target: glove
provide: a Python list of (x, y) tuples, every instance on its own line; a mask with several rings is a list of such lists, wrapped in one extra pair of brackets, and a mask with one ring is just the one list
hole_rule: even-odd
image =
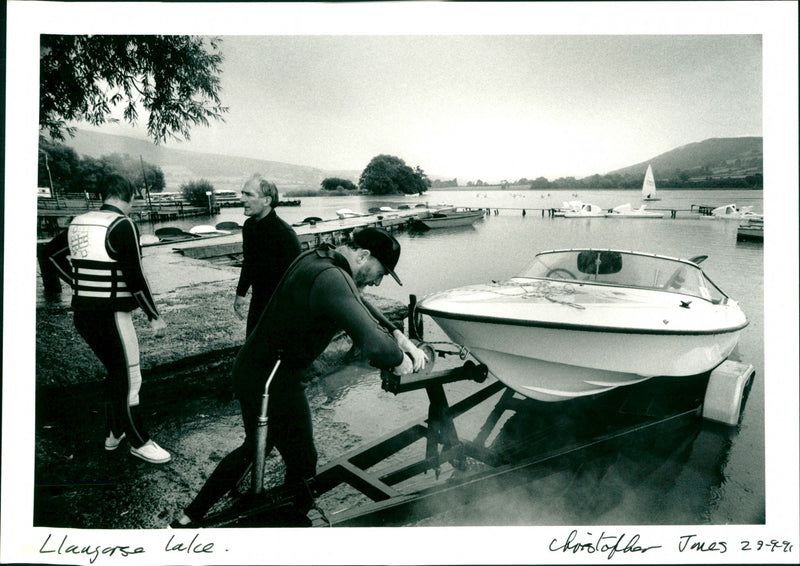
[(425, 368), (426, 363), (429, 361), (424, 351), (423, 351), (415, 345), (398, 329), (395, 329), (392, 334), (401, 350), (410, 355), (413, 362), (413, 371), (417, 372)]
[(414, 369), (412, 360), (410, 356), (404, 353), (403, 358), (403, 362), (397, 366), (393, 368), (394, 373), (398, 375), (403, 375), (407, 374), (412, 373)]

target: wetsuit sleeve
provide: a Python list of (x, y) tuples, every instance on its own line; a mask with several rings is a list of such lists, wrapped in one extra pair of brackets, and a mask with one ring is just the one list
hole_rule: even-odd
[(375, 319), (390, 333), (396, 330), (404, 331), (401, 325), (393, 323), (387, 319), (385, 315), (379, 310), (369, 301), (362, 295), (361, 298), (364, 304)]
[(72, 286), (74, 282), (72, 268), (69, 258), (70, 251), (69, 251), (67, 231), (65, 230), (55, 237), (42, 248), (43, 257), (55, 271), (59, 278)]
[(246, 224), (242, 233), (242, 251), (244, 260), (241, 267), (240, 276), (237, 284), (236, 293), (238, 296), (245, 297), (252, 283), (252, 279), (251, 272), (253, 268), (249, 259), (249, 254), (250, 240), (252, 236), (249, 229), (249, 225)]
[(311, 288), (309, 299), (311, 310), (333, 319), (341, 329), (345, 331), (372, 365), (384, 369), (390, 369), (402, 363), (404, 355), (394, 340), (374, 317), (361, 299), (353, 281), (339, 269), (331, 268), (319, 274)]
[(126, 216), (117, 221), (110, 227), (107, 238), (107, 250), (110, 256), (118, 261), (122, 267), (123, 277), (129, 290), (150, 321), (160, 317), (143, 271), (137, 232), (132, 220)]

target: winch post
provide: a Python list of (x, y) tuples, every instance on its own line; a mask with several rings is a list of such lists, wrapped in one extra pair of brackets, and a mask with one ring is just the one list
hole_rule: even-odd
[(424, 332), (421, 314), (418, 314), (416, 310), (417, 298), (415, 294), (409, 295), (408, 318), (408, 329), (409, 339), (422, 341), (423, 333)]
[[(443, 387), (441, 383), (437, 383), (426, 386), (426, 390), (429, 400), (428, 423), (426, 453), (426, 460), (432, 463), (438, 479), (439, 473), (439, 454), (438, 445), (442, 444), (444, 452), (461, 445), (458, 437)], [(459, 468), (463, 466), (463, 454), (458, 454), (452, 461), (453, 466)]]

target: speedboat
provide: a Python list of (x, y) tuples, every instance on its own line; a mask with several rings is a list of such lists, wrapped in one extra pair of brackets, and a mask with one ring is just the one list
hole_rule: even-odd
[[(733, 220), (763, 219), (763, 215), (752, 212), (752, 206), (748, 206), (738, 207), (734, 204), (730, 204), (714, 208), (711, 212), (710, 218), (718, 219)], [(705, 216), (705, 218), (709, 218), (709, 216)]]
[(531, 265), (518, 276), (505, 281), (462, 287), (425, 296), (417, 305), (418, 311), (431, 317), (453, 341), (464, 347), (500, 381), (524, 396), (546, 402), (561, 401), (601, 393), (658, 376), (690, 376), (707, 372), (723, 362), (731, 353), (748, 321), (740, 306), (713, 283), (699, 266), (704, 256), (689, 260), (632, 251), (581, 249), (540, 252)]
[(437, 212), (426, 218), (419, 218), (414, 222), (425, 229), (446, 228), (465, 226), (470, 226), (480, 219), (484, 217), (485, 212), (482, 208), (477, 210), (455, 211), (445, 213)]
[(610, 212), (605, 213), (605, 217), (634, 218), (663, 218), (664, 214), (660, 212), (645, 210), (646, 206), (644, 203), (637, 209), (633, 209), (629, 202), (627, 203), (613, 208)]

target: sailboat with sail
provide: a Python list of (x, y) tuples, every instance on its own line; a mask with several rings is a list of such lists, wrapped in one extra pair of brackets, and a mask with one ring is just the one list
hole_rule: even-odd
[(649, 163), (642, 186), (642, 201), (653, 201), (662, 200), (656, 194), (656, 185), (655, 183), (651, 165)]

